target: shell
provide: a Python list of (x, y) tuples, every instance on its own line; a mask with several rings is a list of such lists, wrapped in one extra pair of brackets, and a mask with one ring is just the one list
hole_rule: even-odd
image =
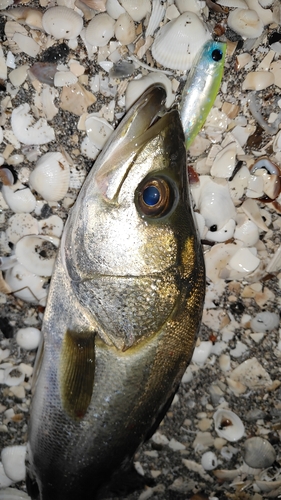
[(210, 39), (210, 34), (207, 29), (197, 15), (193, 13), (187, 12), (169, 22), (160, 29), (152, 46), (152, 55), (156, 61), (165, 67), (172, 69), (186, 71), (190, 68), (196, 54), (206, 41)]
[(257, 71), (255, 72), (249, 72), (246, 77), (242, 85), (242, 90), (258, 90), (256, 91), (262, 90), (274, 84), (274, 74), (267, 71)]
[(2, 186), (2, 191), (3, 197), (7, 204), (11, 209), (14, 213), (20, 213), (24, 212), (28, 213), (32, 212), (35, 208), (36, 204), (36, 200), (30, 189), (25, 186), (18, 181), (12, 186)]
[[(19, 385), (23, 382), (25, 378), (25, 375), (19, 366), (13, 366), (13, 367), (9, 367), (5, 369), (4, 376), (4, 382), (7, 386), (12, 387), (18, 386)], [(9, 475), (5, 469), (5, 473), (12, 479), (13, 479), (10, 474)], [(24, 478), (20, 479), (16, 479), (17, 481), (19, 480), (23, 480)]]
[(14, 296), (26, 302), (31, 303), (40, 304), (44, 305), (46, 301), (47, 295), (46, 280), (32, 273), (31, 273), (20, 264), (17, 264), (5, 272), (5, 280), (7, 284), (11, 289)]
[(262, 34), (264, 26), (258, 15), (256, 11), (249, 9), (238, 8), (230, 12), (227, 22), (229, 27), (238, 34), (243, 37), (250, 38), (257, 38)]
[(40, 50), (40, 45), (32, 38), (23, 34), (19, 33), (16, 32), (14, 36), (13, 37), (13, 41), (17, 44), (20, 49), (20, 52), (23, 52), (32, 57), (36, 57), (38, 54)]
[(25, 467), (26, 445), (19, 445), (15, 446), (8, 446), (2, 449), (1, 456), (2, 463), (6, 474), (10, 479), (16, 482), (21, 481), (25, 479), (25, 474), (26, 470)]
[(223, 242), (229, 240), (233, 237), (236, 225), (235, 221), (233, 219), (229, 219), (223, 227), (216, 231), (207, 231), (205, 238), (206, 240), (210, 241), (219, 242), (217, 243)]
[[(11, 485), (13, 481), (5, 474), (3, 465), (0, 461), (0, 483), (1, 489), (4, 488), (5, 488)], [(0, 370), (0, 377), (3, 370)]]
[(218, 153), (215, 157), (210, 171), (211, 175), (215, 177), (227, 178), (231, 177), (232, 174), (235, 167), (236, 161), (236, 142), (231, 142), (220, 151)]
[(70, 71), (57, 71), (54, 76), (54, 86), (56, 87), (60, 87), (72, 85), (76, 84), (78, 80), (77, 76), (76, 76)]
[(154, 34), (155, 30), (159, 27), (160, 23), (165, 15), (166, 7), (165, 3), (160, 0), (153, 0), (152, 5), (152, 10), (149, 21), (146, 31), (145, 35), (146, 37), (151, 36)]
[(18, 345), (24, 349), (29, 350), (37, 349), (39, 345), (41, 338), (41, 331), (36, 328), (32, 327), (28, 327), (26, 328), (22, 328), (17, 331), (16, 336), (16, 341)]
[(38, 234), (39, 230), (39, 225), (37, 220), (28, 213), (17, 213), (8, 220), (6, 232), (8, 241), (14, 244), (22, 237), (29, 234)]
[(0, 500), (30, 500), (30, 498), (28, 494), (23, 491), (13, 488), (6, 488), (2, 490), (0, 490)]
[(201, 464), (205, 470), (212, 470), (216, 468), (218, 464), (218, 461), (216, 456), (214, 452), (208, 451), (203, 454), (201, 458)]
[(83, 20), (81, 16), (76, 12), (72, 9), (62, 6), (58, 6), (49, 8), (44, 14), (42, 20), (43, 27), (46, 32), (51, 35), (56, 39), (72, 39), (77, 37), (80, 33), (83, 27)]
[(93, 46), (97, 46), (101, 47), (105, 46), (114, 35), (115, 21), (107, 13), (103, 13), (97, 15), (91, 20), (86, 29), (85, 35), (87, 42)]
[(60, 238), (62, 233), (63, 227), (63, 221), (60, 217), (56, 215), (53, 215), (49, 217), (49, 218), (38, 221), (39, 230), (40, 234), (48, 235), (51, 236), (55, 236), (59, 238)]
[(120, 2), (123, 7), (128, 13), (135, 22), (140, 22), (151, 10), (151, 1), (149, 0), (120, 0)]
[(278, 327), (280, 320), (279, 315), (276, 313), (268, 311), (262, 311), (255, 315), (251, 320), (250, 324), (251, 328), (254, 332), (261, 333), (267, 333)]
[(239, 221), (234, 233), (234, 238), (242, 241), (245, 246), (248, 247), (255, 245), (258, 242), (259, 238), (259, 232), (258, 228), (254, 222), (250, 220), (245, 216), (241, 215), (238, 219)]
[(235, 219), (236, 211), (232, 201), (230, 195), (227, 183), (224, 180), (220, 183), (214, 181), (208, 176), (200, 176), (200, 187), (192, 189), (192, 193), (196, 206), (203, 217), (204, 217), (206, 226), (211, 229), (212, 232), (219, 230), (231, 219)]
[(233, 412), (229, 410), (218, 409), (213, 416), (215, 426), (215, 430), (219, 436), (231, 442), (235, 442), (239, 440), (243, 437), (245, 428), (240, 418)]
[(80, 116), (84, 113), (87, 112), (87, 108), (96, 102), (96, 97), (92, 93), (88, 91), (78, 82), (77, 83), (68, 87), (64, 86), (60, 96), (61, 101), (60, 106), (62, 110), (65, 110), (75, 114), (76, 115)]
[(104, 118), (102, 118), (97, 114), (93, 113), (88, 116), (85, 121), (85, 125), (87, 134), (92, 144), (99, 150), (101, 150), (109, 137), (110, 137), (114, 129)]
[(199, 13), (204, 9), (205, 5), (205, 1), (197, 0), (189, 0), (188, 2), (185, 0), (175, 0), (175, 4), (180, 12), (181, 13), (188, 11), (189, 12), (193, 12), (197, 14), (201, 14)]
[(33, 29), (38, 29), (43, 30), (42, 22), (42, 18), (43, 14), (41, 10), (29, 7), (23, 6), (21, 7), (17, 7), (10, 10), (5, 11), (5, 15), (10, 18), (21, 23), (26, 25)]
[(29, 182), (32, 188), (36, 191), (47, 201), (58, 201), (64, 198), (68, 190), (70, 178), (70, 172), (69, 165), (64, 156), (58, 152), (49, 152), (44, 155), (37, 161), (36, 166), (30, 175)]
[(106, 10), (109, 16), (116, 20), (118, 19), (118, 18), (121, 14), (126, 12), (126, 11), (120, 4), (118, 0), (107, 0), (106, 5)]
[(34, 121), (33, 117), (29, 114), (30, 108), (29, 104), (25, 103), (13, 109), (11, 119), (11, 123), (13, 132), (17, 139), (21, 142), (27, 145), (40, 145), (45, 144), (54, 140), (55, 136), (54, 129), (48, 125), (46, 119), (40, 118), (37, 122), (33, 123)]
[(123, 45), (127, 45), (133, 42), (136, 37), (136, 32), (135, 25), (131, 17), (126, 13), (120, 15), (115, 24), (115, 36), (118, 41)]
[(257, 251), (255, 247), (250, 248), (240, 248), (232, 257), (229, 262), (229, 266), (233, 269), (239, 272), (245, 273), (250, 273), (254, 271), (258, 267), (260, 263), (260, 259), (255, 255)]
[(19, 263), (25, 267), (30, 272), (40, 276), (51, 276), (53, 269), (57, 251), (56, 250), (59, 245), (59, 241), (56, 237), (37, 235), (31, 235), (29, 236), (25, 236), (18, 241), (15, 246), (15, 253)]
[(164, 86), (167, 95), (165, 104), (168, 109), (172, 104), (174, 102), (175, 96), (172, 92), (172, 84), (168, 77), (162, 73), (158, 72), (156, 73), (148, 73), (145, 77), (135, 79), (130, 81), (127, 87), (125, 95), (125, 99), (126, 109), (128, 110), (132, 105), (143, 93), (148, 87), (155, 83), (159, 83), (159, 84)]
[(266, 439), (256, 436), (258, 437), (253, 437), (246, 440), (244, 446), (245, 449), (244, 460), (247, 465), (253, 468), (267, 468), (271, 466), (274, 462), (276, 458), (276, 453), (272, 445)]

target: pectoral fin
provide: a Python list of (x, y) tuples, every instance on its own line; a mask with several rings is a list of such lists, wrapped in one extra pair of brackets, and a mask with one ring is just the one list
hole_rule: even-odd
[(93, 332), (77, 332), (68, 330), (65, 334), (61, 352), (60, 375), (60, 385), (62, 402), (62, 406), (69, 416), (78, 421), (83, 418), (87, 410), (91, 400), (94, 382), (95, 364), (95, 340)]

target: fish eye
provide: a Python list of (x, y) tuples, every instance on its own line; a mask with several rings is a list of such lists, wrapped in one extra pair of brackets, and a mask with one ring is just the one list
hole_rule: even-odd
[(214, 49), (211, 54), (213, 60), (217, 62), (221, 60), (223, 56), (223, 54), (221, 50), (219, 49)]
[(154, 178), (145, 179), (139, 186), (136, 191), (136, 202), (140, 213), (145, 216), (154, 217), (159, 217), (167, 214), (173, 205), (175, 199), (175, 195), (174, 190), (170, 183), (164, 178), (160, 177), (152, 177)]

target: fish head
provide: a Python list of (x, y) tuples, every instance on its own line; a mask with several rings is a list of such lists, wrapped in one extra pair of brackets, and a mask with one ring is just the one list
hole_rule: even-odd
[(163, 88), (154, 85), (140, 98), (119, 126), (89, 175), (66, 225), (61, 247), (61, 256), (72, 287), (80, 303), (89, 310), (97, 322), (100, 336), (108, 344), (112, 343), (119, 349), (125, 350), (144, 339), (160, 331), (172, 312), (178, 308), (182, 297), (191, 286), (194, 269), (203, 267), (200, 246), (193, 218), (187, 183), (186, 156), (183, 131), (178, 111), (173, 110), (161, 116), (165, 94)]

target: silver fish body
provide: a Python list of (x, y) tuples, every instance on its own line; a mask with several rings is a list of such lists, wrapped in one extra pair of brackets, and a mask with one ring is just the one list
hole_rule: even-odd
[(204, 298), (204, 261), (190, 205), (186, 174), (186, 155), (182, 128), (178, 112), (173, 111), (156, 120), (162, 108), (165, 95), (163, 88), (152, 86), (137, 102), (122, 121), (92, 169), (68, 218), (51, 283), (43, 325), (44, 344), (38, 356), (28, 438), (27, 483), (30, 495), (41, 500), (92, 500), (97, 497), (99, 489), (130, 462), (138, 446), (150, 436), (162, 419), (190, 360), (200, 323)]

